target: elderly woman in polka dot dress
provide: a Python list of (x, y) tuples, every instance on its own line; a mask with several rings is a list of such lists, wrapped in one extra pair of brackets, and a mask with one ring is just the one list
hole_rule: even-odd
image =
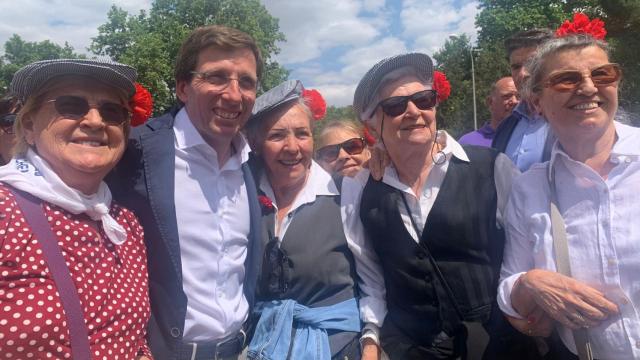
[(111, 62), (88, 60), (47, 60), (28, 65), (15, 74), (10, 90), (24, 103), (16, 122), (16, 156), (6, 165), (0, 168), (0, 336), (0, 359), (150, 359), (151, 355), (145, 339), (149, 312), (148, 283), (143, 231), (135, 215), (111, 201), (111, 194), (103, 179), (123, 155), (130, 124), (130, 109), (135, 109), (136, 71), (128, 66)]

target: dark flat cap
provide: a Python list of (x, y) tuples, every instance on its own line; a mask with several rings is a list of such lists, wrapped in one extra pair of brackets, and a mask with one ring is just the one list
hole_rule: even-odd
[(299, 99), (302, 95), (304, 88), (302, 84), (299, 80), (287, 80), (263, 94), (256, 99), (252, 113), (251, 121), (252, 120), (260, 118), (274, 110), (280, 106), (293, 100)]
[(66, 59), (54, 59), (35, 62), (24, 67), (14, 74), (10, 87), (10, 91), (19, 97), (23, 102), (33, 95), (48, 81), (58, 76), (69, 75), (88, 76), (106, 84), (122, 90), (129, 96), (135, 95), (135, 81), (137, 76), (137, 72), (133, 67), (108, 60)]
[(401, 68), (408, 67), (414, 70), (416, 74), (428, 81), (432, 81), (433, 77), (433, 67), (431, 58), (428, 55), (420, 53), (407, 53), (383, 59), (372, 67), (359, 82), (354, 95), (353, 106), (354, 111), (358, 117), (362, 120), (361, 114), (370, 106), (372, 101), (376, 98), (376, 94), (384, 77), (393, 71)]

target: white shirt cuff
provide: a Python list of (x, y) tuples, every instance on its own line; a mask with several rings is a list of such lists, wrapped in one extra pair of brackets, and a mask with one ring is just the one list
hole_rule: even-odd
[(360, 340), (361, 346), (364, 339), (370, 339), (375, 342), (378, 346), (380, 346), (379, 335), (379, 328), (377, 325), (370, 323), (366, 323), (362, 331), (362, 336), (361, 334)]
[(500, 309), (504, 313), (509, 316), (519, 319), (524, 319), (524, 317), (517, 312), (513, 307), (511, 303), (511, 294), (516, 281), (527, 272), (521, 272), (512, 275), (502, 280), (498, 288), (497, 301)]

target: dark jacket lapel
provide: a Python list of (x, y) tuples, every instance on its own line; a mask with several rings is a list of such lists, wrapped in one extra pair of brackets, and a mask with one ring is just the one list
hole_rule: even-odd
[(248, 254), (245, 263), (245, 271), (244, 292), (251, 309), (254, 304), (258, 276), (262, 265), (263, 244), (262, 221), (262, 213), (258, 198), (256, 183), (249, 166), (247, 162), (242, 165), (242, 169), (248, 196), (250, 213), (250, 230), (248, 248)]
[(146, 184), (148, 192), (148, 199), (161, 237), (170, 254), (172, 265), (181, 282), (181, 271), (180, 250), (174, 200), (175, 162), (174, 133), (172, 129), (174, 114), (168, 114), (149, 125), (152, 131), (141, 133), (140, 140), (143, 151), (143, 160)]

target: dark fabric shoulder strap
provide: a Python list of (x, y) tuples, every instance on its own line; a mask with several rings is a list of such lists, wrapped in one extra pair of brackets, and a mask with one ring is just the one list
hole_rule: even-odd
[(505, 152), (510, 138), (513, 132), (521, 117), (521, 115), (515, 112), (514, 112), (503, 120), (496, 130), (492, 143), (491, 147), (496, 149), (501, 152)]
[(67, 320), (70, 336), (72, 358), (78, 360), (91, 360), (88, 332), (78, 294), (61, 251), (41, 206), (41, 200), (28, 193), (12, 188), (11, 191), (14, 195), (17, 203), (39, 242), (46, 262), (51, 273), (60, 297)]

